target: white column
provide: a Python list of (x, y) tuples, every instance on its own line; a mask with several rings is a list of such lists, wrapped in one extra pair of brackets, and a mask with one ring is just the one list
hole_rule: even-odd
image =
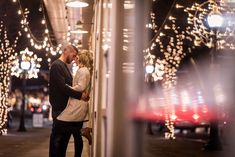
[[(147, 5), (151, 1), (139, 0), (132, 1), (135, 5), (134, 10), (124, 10), (124, 0), (112, 0), (111, 29), (112, 40), (110, 55), (110, 76), (107, 112), (107, 150), (106, 157), (138, 157), (142, 156), (143, 132), (142, 122), (133, 120), (130, 115), (131, 109), (136, 107), (143, 89), (144, 84), (143, 55), (144, 44), (146, 35), (144, 31)], [(122, 29), (128, 30), (131, 36), (129, 39), (130, 43), (128, 50), (124, 52), (123, 48), (124, 42), (123, 36), (124, 30)]]

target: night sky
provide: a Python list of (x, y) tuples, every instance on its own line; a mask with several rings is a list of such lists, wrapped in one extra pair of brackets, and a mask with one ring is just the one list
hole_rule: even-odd
[[(19, 34), (17, 34), (20, 29), (23, 35), (19, 38), (15, 52), (18, 53), (22, 50), (24, 50), (28, 46), (29, 50), (34, 52), (38, 57), (42, 58), (41, 66), (40, 70), (43, 72), (39, 74), (39, 78), (37, 79), (33, 79), (27, 80), (27, 84), (29, 88), (40, 88), (43, 86), (47, 87), (47, 81), (45, 78), (45, 74), (49, 74), (48, 73), (49, 66), (47, 60), (48, 56), (52, 57), (43, 49), (41, 50), (37, 50), (33, 47), (31, 47), (30, 43), (26, 35), (21, 28), (20, 19), (21, 21), (20, 15), (17, 14), (17, 10), (18, 11), (20, 7), (19, 3), (13, 3), (12, 0), (1, 0), (0, 3), (0, 17), (7, 29), (8, 33), (8, 38), (10, 41), (14, 41), (15, 37)], [(43, 40), (44, 36), (44, 34), (45, 26), (41, 24), (41, 20), (43, 19), (43, 13), (41, 8), (45, 6), (42, 5), (42, 0), (20, 0), (21, 5), (23, 9), (28, 8), (29, 12), (28, 16), (29, 26), (31, 30), (33, 35), (35, 36), (37, 40)], [(11, 80), (12, 80), (11, 88), (13, 89), (21, 87), (22, 83), (21, 79), (17, 78), (14, 75)], [(46, 19), (48, 26), (51, 38), (53, 43), (56, 44), (56, 41), (55, 41), (53, 32), (51, 30), (51, 26), (46, 13)], [(51, 59), (53, 60), (55, 57)], [(46, 11), (45, 7), (44, 10)]]

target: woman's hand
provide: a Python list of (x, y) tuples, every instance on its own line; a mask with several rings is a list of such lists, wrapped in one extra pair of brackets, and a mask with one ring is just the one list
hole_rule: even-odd
[(89, 98), (89, 93), (85, 92), (83, 92), (82, 95), (81, 100), (85, 101), (89, 101), (90, 97)]

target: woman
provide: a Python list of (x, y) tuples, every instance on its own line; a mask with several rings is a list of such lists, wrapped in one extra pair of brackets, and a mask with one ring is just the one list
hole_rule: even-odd
[[(76, 72), (76, 73), (73, 79), (73, 85), (71, 88), (78, 91), (83, 92), (90, 92), (91, 84), (92, 63), (92, 58), (91, 53), (86, 50), (82, 50), (77, 56), (75, 60), (75, 61), (79, 68)], [(75, 122), (80, 121), (85, 122), (89, 120), (88, 118), (89, 106), (88, 102), (81, 100), (75, 99), (70, 97), (67, 104), (66, 108), (63, 111), (57, 118), (58, 120), (63, 121), (70, 121), (68, 122), (75, 121)], [(92, 139), (88, 139), (90, 144)], [(86, 137), (89, 138), (91, 137)]]

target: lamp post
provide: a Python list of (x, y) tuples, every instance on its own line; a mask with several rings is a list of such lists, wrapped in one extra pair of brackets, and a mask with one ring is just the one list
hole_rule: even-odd
[(147, 82), (151, 82), (152, 80), (152, 76), (151, 76), (154, 71), (154, 65), (150, 64), (147, 64), (145, 67), (145, 71), (147, 75)]
[(25, 93), (26, 83), (27, 79), (36, 78), (38, 78), (38, 71), (39, 73), (40, 64), (39, 64), (42, 60), (42, 59), (37, 57), (37, 55), (33, 53), (34, 52), (28, 50), (28, 48), (27, 48), (24, 50), (20, 51), (20, 54), (16, 56), (15, 56), (14, 60), (12, 64), (13, 65), (11, 69), (11, 75), (14, 76), (22, 78), (22, 99), (21, 112), (20, 123), (18, 131), (26, 131), (25, 126)]
[(213, 9), (209, 14), (207, 18), (207, 20), (209, 27), (213, 29), (214, 33), (213, 46), (214, 49), (211, 54), (211, 64), (215, 63), (214, 62), (215, 52), (216, 54), (217, 48), (217, 37), (218, 29), (222, 26), (223, 22), (223, 18), (221, 13), (219, 11), (217, 6), (215, 5), (214, 4)]
[[(210, 95), (209, 99), (211, 104), (209, 105), (214, 105), (215, 109), (215, 116), (211, 117), (210, 124), (210, 130), (209, 139), (204, 148), (206, 150), (221, 150), (222, 148), (221, 139), (220, 141), (219, 132), (219, 124), (217, 112), (217, 106), (215, 106), (215, 99), (213, 94), (213, 90), (214, 82), (216, 82), (212, 80), (211, 82), (213, 82), (210, 88)], [(215, 77), (213, 76), (215, 71), (215, 66), (217, 46), (217, 39), (218, 29), (222, 26), (223, 22), (223, 18), (221, 14), (218, 9), (217, 5), (215, 5), (214, 4), (213, 9), (209, 14), (207, 18), (207, 20), (209, 27), (213, 29), (214, 33), (213, 40), (213, 50), (212, 50), (210, 55), (211, 55), (211, 78), (209, 79), (214, 79)]]
[[(150, 90), (153, 88), (154, 81), (152, 76), (152, 72), (153, 73), (155, 69), (153, 64), (149, 63), (145, 66), (145, 71), (147, 75), (146, 81), (149, 88), (147, 89)], [(146, 133), (150, 135), (153, 135), (152, 124), (152, 122), (148, 121), (146, 127)]]
[(22, 83), (22, 102), (21, 109), (20, 124), (18, 130), (19, 131), (24, 132), (26, 131), (25, 124), (25, 91), (26, 87), (27, 75), (28, 69), (29, 71), (31, 67), (31, 63), (30, 58), (27, 57), (23, 54), (21, 57), (20, 64), (20, 68), (22, 71), (22, 80), (23, 78)]

